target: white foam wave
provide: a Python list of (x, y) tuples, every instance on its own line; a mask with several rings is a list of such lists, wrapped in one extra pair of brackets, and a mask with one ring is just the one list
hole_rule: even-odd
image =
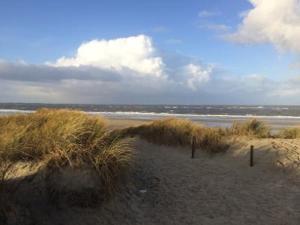
[[(300, 116), (293, 116), (271, 115), (254, 115), (250, 114), (244, 115), (239, 115), (217, 114), (188, 114), (168, 113), (146, 112), (123, 112), (125, 111), (109, 112), (102, 111), (97, 112), (93, 112), (89, 111), (91, 112), (86, 112), (87, 114), (94, 115), (101, 115), (109, 117), (133, 118), (156, 119), (154, 118), (173, 117), (183, 118), (198, 119), (213, 118), (226, 119), (245, 119), (250, 118), (273, 119), (293, 119), (300, 120)], [(27, 113), (32, 113), (36, 111), (32, 110), (9, 109), (0, 109), (0, 113), (4, 114)]]
[(30, 110), (26, 110), (12, 109), (0, 109), (0, 113), (14, 114), (15, 113), (32, 113), (36, 111)]
[(195, 118), (210, 118), (208, 117), (217, 118), (261, 118), (288, 119), (300, 119), (300, 116), (292, 116), (272, 115), (273, 116), (267, 115), (254, 115), (250, 114), (244, 115), (235, 115), (215, 114), (184, 114), (166, 113), (146, 112), (124, 112), (118, 111), (120, 112), (87, 112), (90, 114), (99, 114), (107, 116), (134, 116), (163, 117), (174, 117)]

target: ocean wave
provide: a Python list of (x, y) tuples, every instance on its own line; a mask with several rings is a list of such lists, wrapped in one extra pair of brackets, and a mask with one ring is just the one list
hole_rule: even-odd
[(7, 114), (13, 113), (11, 114), (16, 113), (32, 113), (36, 111), (30, 110), (26, 110), (12, 109), (0, 109), (0, 113), (9, 113)]
[(147, 112), (126, 112), (121, 111), (117, 112), (88, 112), (86, 113), (93, 114), (100, 114), (110, 116), (118, 115), (123, 116), (143, 116), (164, 117), (180, 117), (193, 118), (197, 117), (202, 118), (208, 117), (219, 118), (268, 118), (289, 119), (300, 119), (300, 116), (292, 116), (272, 115), (251, 115), (253, 114), (239, 115), (219, 114), (188, 114), (168, 113)]
[[(181, 118), (200, 119), (211, 118), (238, 119), (257, 118), (266, 119), (296, 119), (300, 120), (300, 116), (275, 115), (255, 115), (251, 114), (241, 115), (219, 114), (185, 114), (173, 113), (169, 113), (161, 112), (163, 113), (155, 112), (143, 112), (119, 111), (115, 112), (101, 111), (83, 111), (86, 113), (92, 115), (101, 115), (111, 117), (118, 117), (127, 118), (125, 117), (131, 118), (136, 117), (141, 118), (139, 117), (150, 119), (160, 118), (167, 117), (176, 117)], [(10, 109), (0, 109), (0, 114), (5, 114), (28, 113), (32, 113), (36, 111), (34, 110), (30, 110)]]

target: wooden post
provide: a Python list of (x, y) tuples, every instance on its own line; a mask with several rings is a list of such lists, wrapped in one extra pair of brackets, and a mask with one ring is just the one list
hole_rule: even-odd
[(191, 146), (192, 150), (192, 154), (191, 158), (193, 159), (195, 154), (195, 147), (196, 149), (195, 142), (195, 138), (193, 135), (192, 140)]
[(254, 165), (254, 147), (252, 144), (250, 147), (250, 167), (253, 167)]

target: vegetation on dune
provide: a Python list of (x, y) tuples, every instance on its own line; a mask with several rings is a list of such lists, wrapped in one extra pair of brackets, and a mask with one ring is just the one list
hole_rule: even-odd
[[(196, 146), (209, 152), (221, 152), (227, 149), (228, 145), (225, 139), (232, 135), (237, 136), (248, 136), (261, 138), (270, 137), (270, 128), (263, 122), (254, 119), (243, 122), (235, 122), (232, 127), (227, 129), (215, 128), (208, 128), (184, 119), (169, 118), (158, 120), (146, 125), (128, 128), (118, 132), (110, 133), (106, 131), (105, 120), (99, 117), (93, 117), (77, 111), (41, 109), (35, 113), (28, 115), (18, 115), (14, 116), (0, 117), (0, 157), (11, 161), (26, 160), (34, 161), (39, 160), (46, 160), (49, 165), (78, 167), (84, 165), (93, 165), (98, 172), (103, 166), (104, 161), (109, 162), (108, 155), (117, 162), (113, 164), (127, 166), (131, 156), (131, 152), (127, 145), (127, 140), (119, 140), (120, 137), (133, 136), (137, 135), (151, 142), (158, 144), (174, 146), (190, 146), (194, 138)], [(300, 132), (296, 129), (287, 129), (282, 133), (283, 137), (294, 137), (298, 136)], [(109, 170), (114, 171), (115, 167)]]
[(221, 129), (204, 127), (200, 125), (193, 123), (189, 120), (172, 118), (166, 118), (168, 119), (157, 120), (149, 124), (136, 127), (132, 127), (121, 131), (122, 135), (128, 136), (129, 135), (137, 135), (144, 139), (153, 143), (158, 144), (172, 146), (190, 146), (194, 137), (196, 147), (198, 147), (208, 152), (223, 152), (229, 147), (224, 138), (224, 131)]
[[(232, 136), (247, 136), (261, 138), (270, 137), (270, 128), (264, 123), (254, 119), (242, 123), (237, 122), (227, 129), (206, 127), (188, 120), (172, 118), (153, 121), (152, 123), (120, 130), (108, 131), (105, 120), (101, 117), (91, 116), (81, 112), (70, 110), (57, 110), (41, 109), (35, 113), (26, 115), (19, 115), (0, 117), (0, 224), (4, 224), (11, 215), (18, 216), (23, 220), (23, 215), (30, 215), (31, 210), (26, 211), (26, 206), (36, 201), (57, 206), (61, 203), (78, 207), (94, 207), (111, 196), (117, 188), (121, 186), (119, 182), (124, 176), (132, 164), (133, 152), (131, 142), (128, 137), (138, 136), (150, 142), (161, 145), (190, 147), (192, 143), (198, 148), (209, 153), (218, 153), (227, 151)], [(18, 192), (20, 181), (11, 179), (11, 171), (15, 171), (20, 165), (24, 170), (24, 165), (29, 167), (20, 178), (25, 187), (22, 191)], [(279, 136), (283, 138), (300, 138), (300, 128), (283, 129)], [(34, 168), (34, 174), (27, 175), (32, 168)], [(24, 203), (18, 204), (25, 197)], [(17, 214), (11, 214), (12, 209)], [(31, 190), (39, 190), (30, 193)], [(20, 196), (17, 200), (16, 196)]]
[(281, 138), (289, 139), (293, 139), (300, 138), (300, 128), (298, 127), (294, 127), (292, 128), (284, 128), (284, 129), (280, 131), (278, 136)]
[(256, 119), (248, 120), (244, 122), (235, 122), (231, 127), (226, 129), (205, 127), (199, 124), (191, 122), (190, 120), (173, 118), (167, 118), (154, 121), (149, 124), (136, 127), (132, 127), (116, 132), (115, 135), (123, 136), (133, 136), (137, 135), (146, 140), (156, 144), (175, 146), (190, 146), (193, 138), (195, 142), (196, 147), (212, 153), (223, 152), (228, 149), (229, 145), (227, 140), (234, 136), (242, 136), (260, 138), (266, 138), (270, 137), (270, 128), (263, 122)]
[(213, 153), (223, 152), (227, 150), (229, 148), (229, 144), (225, 135), (225, 133), (223, 129), (217, 128), (207, 128), (203, 127), (199, 129), (195, 129), (193, 133), (193, 137), (195, 137), (196, 143), (196, 147), (198, 147), (208, 152)]
[(97, 173), (102, 185), (108, 192), (112, 192), (117, 186), (116, 184), (122, 173), (126, 172), (131, 163), (132, 153), (130, 142), (128, 139), (109, 138), (110, 134), (107, 132), (104, 119), (99, 117), (89, 116), (82, 112), (67, 110), (57, 110), (41, 109), (35, 113), (27, 115), (19, 115), (0, 117), (0, 159), (4, 162), (16, 162), (20, 161), (43, 162), (49, 170), (52, 168), (88, 168)]
[[(69, 194), (71, 199), (80, 199), (85, 205), (88, 201), (86, 196), (90, 195), (91, 203), (95, 198), (95, 192), (108, 197), (118, 188), (118, 183), (123, 174), (127, 172), (132, 163), (133, 153), (129, 137), (138, 136), (152, 143), (171, 146), (191, 146), (193, 141), (195, 147), (210, 153), (225, 152), (229, 146), (228, 140), (233, 136), (247, 136), (259, 138), (265, 138), (270, 137), (270, 128), (263, 122), (253, 119), (242, 123), (237, 122), (227, 129), (205, 127), (199, 124), (183, 119), (170, 118), (153, 121), (152, 123), (120, 130), (108, 131), (105, 120), (101, 117), (91, 116), (78, 111), (41, 109), (34, 113), (26, 115), (19, 115), (0, 117), (0, 160), (2, 167), (0, 165), (0, 191), (4, 189), (4, 182), (7, 171), (6, 166), (18, 162), (41, 163), (41, 168), (46, 170), (45, 179), (51, 180), (49, 189), (53, 198), (58, 199)], [(80, 173), (88, 170), (92, 180), (97, 182), (95, 190), (86, 189), (82, 194), (68, 190), (55, 189), (57, 183), (66, 181), (70, 169), (74, 174), (70, 177), (87, 176)], [(300, 137), (300, 128), (290, 128), (282, 131), (279, 137), (288, 138), (295, 138)], [(63, 184), (64, 189), (68, 187)]]
[(152, 142), (161, 144), (177, 146), (183, 146), (191, 143), (191, 136), (194, 129), (194, 125), (190, 121), (186, 120), (183, 120), (172, 118), (161, 120), (157, 120), (148, 125), (143, 125), (134, 129), (140, 136)]
[(270, 127), (265, 123), (256, 119), (251, 119), (244, 122), (234, 122), (232, 126), (228, 131), (228, 132), (230, 135), (242, 136), (247, 136), (259, 138), (265, 138), (270, 137)]

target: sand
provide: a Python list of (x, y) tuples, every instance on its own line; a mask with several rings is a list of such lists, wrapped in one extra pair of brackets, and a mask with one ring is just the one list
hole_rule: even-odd
[(139, 126), (141, 125), (150, 123), (152, 121), (140, 120), (136, 120), (118, 119), (107, 119), (108, 121), (108, 127), (110, 130), (117, 129), (122, 129), (130, 127)]
[[(190, 158), (189, 149), (178, 149), (156, 146), (140, 140), (136, 143), (137, 151), (137, 168), (134, 172), (134, 178), (131, 182), (110, 204), (106, 205), (98, 212), (93, 211), (82, 217), (83, 221), (90, 220), (93, 215), (95, 223), (104, 224), (203, 224), (252, 224), (283, 224), (294, 225), (299, 224), (300, 218), (300, 185), (297, 173), (292, 167), (296, 165), (286, 163), (285, 168), (276, 166), (277, 151), (269, 146), (270, 141), (252, 141), (257, 147), (254, 167), (250, 168), (248, 164), (249, 157), (246, 150), (248, 146), (240, 148), (238, 152), (212, 157), (198, 152), (196, 160)], [(70, 222), (70, 217), (66, 217), (67, 224), (76, 224), (77, 218)]]
[[(34, 211), (33, 202), (27, 202), (30, 216), (35, 224), (54, 224), (71, 225), (96, 224), (127, 225), (191, 224), (221, 225), (226, 224), (296, 225), (300, 223), (300, 140), (285, 140), (275, 139), (253, 140), (241, 140), (226, 153), (212, 156), (197, 150), (195, 159), (190, 159), (190, 148), (177, 148), (154, 145), (139, 139), (134, 142), (136, 154), (135, 165), (121, 189), (111, 201), (107, 202), (96, 208), (77, 208), (65, 207), (54, 209), (44, 205), (41, 209)], [(249, 145), (255, 145), (255, 156), (254, 167), (249, 167)], [(114, 121), (114, 128), (127, 126), (129, 122)], [(36, 184), (29, 181), (27, 193), (36, 191)]]

